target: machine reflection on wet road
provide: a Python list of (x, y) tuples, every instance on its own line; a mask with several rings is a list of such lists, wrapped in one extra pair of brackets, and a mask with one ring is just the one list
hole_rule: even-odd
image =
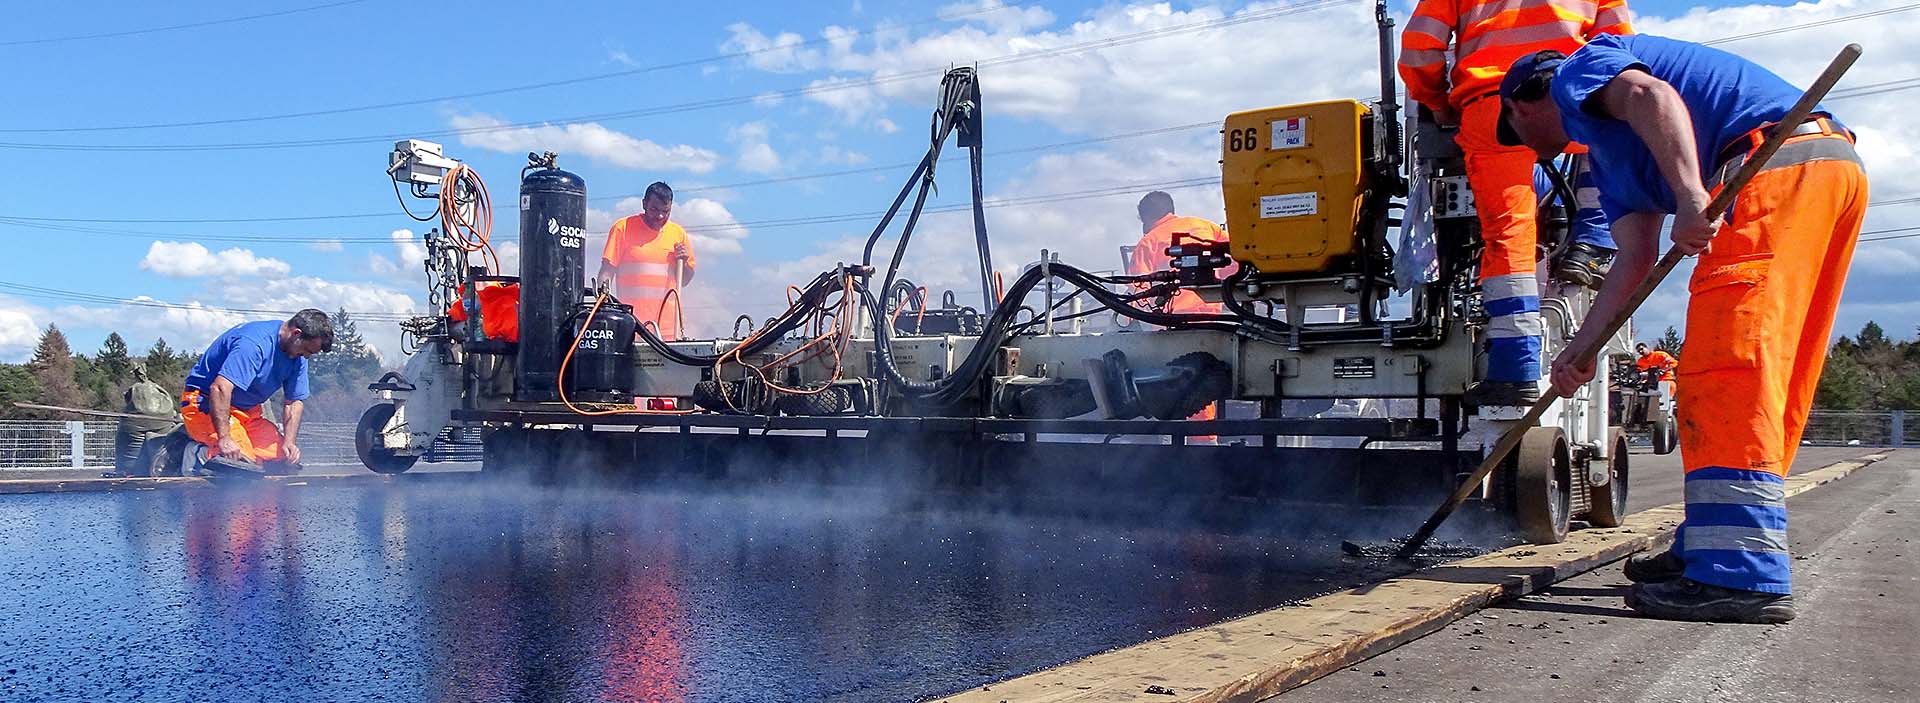
[(11, 700), (317, 700), (545, 700), (562, 701), (909, 700), (944, 694), (1325, 592), (1365, 579), (1328, 544), (1302, 545), (1274, 538), (975, 511), (910, 508), (871, 492), (780, 496), (548, 488), (477, 482), (454, 484), (25, 495), (0, 497), (0, 676), (0, 699)]

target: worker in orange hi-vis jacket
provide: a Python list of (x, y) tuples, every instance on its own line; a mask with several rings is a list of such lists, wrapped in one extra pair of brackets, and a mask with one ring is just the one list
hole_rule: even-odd
[[(678, 290), (692, 279), (697, 264), (688, 235), (680, 225), (670, 221), (674, 192), (665, 182), (655, 182), (644, 191), (642, 212), (616, 221), (611, 227), (597, 277), (601, 283), (611, 286), (618, 300), (631, 306), (638, 322), (651, 325), (663, 340), (679, 339), (683, 306)], [(672, 280), (677, 271), (680, 281)]]
[[(1480, 277), (1490, 321), (1487, 378), (1469, 390), (1467, 401), (1475, 405), (1529, 405), (1537, 398), (1541, 367), (1542, 324), (1539, 311), (1536, 243), (1537, 202), (1533, 182), (1536, 155), (1527, 149), (1499, 145), (1494, 132), (1501, 104), (1497, 92), (1506, 71), (1519, 57), (1547, 49), (1570, 53), (1598, 35), (1633, 33), (1625, 0), (1421, 0), (1403, 32), (1398, 68), (1411, 98), (1428, 108), (1442, 124), (1459, 123), (1456, 141), (1465, 153), (1467, 175), (1480, 220), (1483, 243)], [(1553, 268), (1558, 279), (1593, 284), (1612, 255), (1612, 241), (1576, 242)], [(1451, 44), (1454, 58), (1449, 72), (1448, 51)]]
[[(1142, 228), (1143, 236), (1132, 250), (1128, 265), (1128, 274), (1140, 275), (1169, 269), (1171, 260), (1166, 252), (1173, 244), (1174, 235), (1183, 233), (1196, 238), (1212, 241), (1227, 241), (1227, 234), (1219, 225), (1203, 218), (1175, 215), (1173, 201), (1170, 195), (1161, 191), (1153, 191), (1144, 196), (1138, 205), (1137, 211)], [(1196, 313), (1219, 312), (1221, 305), (1207, 303), (1192, 291), (1182, 290), (1175, 294), (1165, 307), (1165, 312), (1180, 313)]]
[(1646, 343), (1642, 342), (1636, 345), (1637, 358), (1636, 363), (1636, 370), (1644, 372), (1654, 369), (1660, 369), (1664, 373), (1670, 373), (1678, 367), (1678, 361), (1675, 357), (1663, 350), (1657, 349), (1650, 349)]
[[(1173, 200), (1167, 192), (1154, 191), (1145, 195), (1138, 203), (1137, 212), (1144, 234), (1132, 251), (1128, 265), (1128, 274), (1139, 275), (1169, 269), (1171, 260), (1166, 252), (1173, 244), (1174, 235), (1182, 233), (1210, 241), (1227, 241), (1227, 234), (1219, 225), (1203, 218), (1176, 215)], [(1165, 311), (1172, 313), (1204, 313), (1220, 311), (1222, 305), (1207, 303), (1191, 290), (1180, 290), (1166, 304)], [(1209, 405), (1188, 419), (1197, 420), (1216, 420), (1215, 406)], [(1191, 438), (1202, 443), (1213, 441), (1210, 435)]]

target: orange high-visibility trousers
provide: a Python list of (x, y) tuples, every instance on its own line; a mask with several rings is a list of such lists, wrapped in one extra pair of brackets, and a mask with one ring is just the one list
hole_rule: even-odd
[(1456, 141), (1464, 153), (1467, 176), (1481, 226), (1482, 249), (1479, 279), (1490, 319), (1486, 380), (1532, 384), (1541, 377), (1542, 322), (1539, 311), (1536, 253), (1538, 203), (1534, 183), (1536, 158), (1531, 149), (1499, 145), (1496, 134), (1501, 100), (1492, 96), (1468, 103), (1463, 109)]
[[(229, 434), (240, 446), (244, 454), (256, 464), (279, 458), (282, 436), (278, 427), (263, 416), (261, 406), (248, 409), (230, 409)], [(180, 410), (184, 426), (189, 436), (209, 448), (208, 457), (218, 454), (218, 440), (215, 434), (211, 416), (198, 407), (201, 396), (200, 390), (189, 389), (182, 396)]]
[(1796, 453), (1824, 363), (1833, 322), (1868, 201), (1868, 182), (1857, 157), (1843, 135), (1813, 135), (1790, 139), (1764, 171), (1742, 190), (1709, 251), (1701, 256), (1690, 284), (1685, 355), (1679, 360), (1678, 417), (1685, 471), (1715, 467), (1786, 475)]

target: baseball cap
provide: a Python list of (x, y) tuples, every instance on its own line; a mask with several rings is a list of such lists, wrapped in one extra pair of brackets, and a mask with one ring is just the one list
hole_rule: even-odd
[[(1510, 111), (1507, 101), (1514, 98), (1534, 75), (1540, 72), (1556, 70), (1567, 57), (1559, 51), (1545, 50), (1523, 56), (1514, 62), (1502, 79), (1499, 94), (1502, 101), (1501, 112), (1496, 128), (1498, 142), (1505, 146), (1522, 146), (1522, 141), (1510, 123)], [(1520, 99), (1533, 100), (1544, 96), (1537, 95), (1523, 95)]]

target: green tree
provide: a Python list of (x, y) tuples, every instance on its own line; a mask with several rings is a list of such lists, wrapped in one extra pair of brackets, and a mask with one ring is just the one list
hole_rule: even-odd
[(1657, 348), (1679, 357), (1684, 340), (1674, 326), (1669, 325), (1665, 329), (1657, 343)]
[(185, 377), (195, 359), (175, 352), (162, 337), (157, 339), (147, 352), (145, 357), (150, 379), (172, 393), (182, 392)]
[(1814, 402), (1815, 407), (1822, 410), (1855, 411), (1867, 409), (1870, 401), (1867, 369), (1850, 355), (1840, 354), (1829, 357), (1817, 386)]
[[(55, 325), (50, 324), (40, 339), (29, 367), (39, 388), (34, 401), (39, 404), (69, 407), (79, 407), (87, 405), (89, 400), (75, 379), (76, 366), (71, 348), (65, 336)], [(41, 417), (63, 417), (60, 413), (42, 412)]]
[(112, 332), (105, 340), (101, 349), (93, 358), (94, 364), (108, 383), (116, 390), (130, 383), (133, 360), (130, 355), (126, 342), (117, 332)]
[(34, 374), (29, 366), (12, 364), (0, 364), (0, 419), (25, 418), (35, 416), (28, 411), (17, 408), (12, 404), (18, 402), (34, 402), (39, 394), (39, 386)]
[(1891, 344), (1881, 327), (1872, 321), (1868, 321), (1854, 339), (1861, 352), (1870, 353), (1891, 348)]
[(368, 404), (365, 387), (382, 375), (382, 366), (378, 355), (358, 331), (355, 322), (343, 308), (331, 316), (334, 329), (333, 350), (310, 357), (308, 366), (311, 396), (307, 402), (315, 417), (341, 421), (353, 419)]

